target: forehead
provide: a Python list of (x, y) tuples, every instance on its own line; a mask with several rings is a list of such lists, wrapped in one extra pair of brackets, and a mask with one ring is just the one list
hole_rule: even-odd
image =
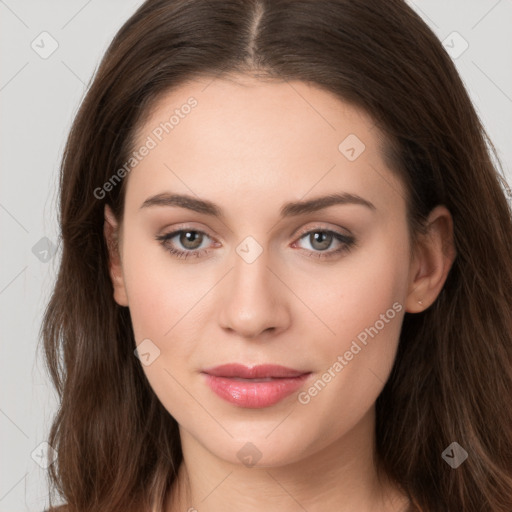
[[(153, 105), (143, 124), (139, 127), (137, 141), (142, 142), (145, 136), (173, 117), (171, 131), (174, 139), (179, 136), (179, 132), (187, 132), (185, 125), (192, 125), (195, 134), (206, 141), (231, 135), (232, 140), (248, 141), (249, 135), (252, 141), (266, 143), (270, 148), (294, 136), (297, 141), (316, 138), (325, 139), (325, 145), (331, 145), (342, 139), (348, 129), (359, 136), (371, 150), (374, 142), (381, 143), (380, 133), (370, 135), (375, 127), (374, 120), (362, 110), (342, 100), (331, 93), (313, 85), (297, 81), (260, 80), (242, 75), (232, 77), (216, 78), (202, 78), (189, 81), (160, 96)], [(192, 101), (196, 104), (192, 109), (186, 105)], [(300, 152), (300, 147), (296, 144), (295, 151)], [(275, 140), (276, 131), (281, 136)]]
[(151, 147), (129, 175), (127, 197), (154, 194), (179, 188), (181, 192), (192, 193), (205, 197), (222, 197), (227, 190), (256, 200), (263, 195), (287, 196), (291, 199), (303, 198), (306, 194), (341, 190), (358, 194), (365, 192), (370, 201), (379, 203), (378, 195), (385, 195), (385, 186), (389, 195), (400, 193), (401, 185), (384, 165), (381, 148), (383, 138), (371, 117), (361, 110), (326, 91), (304, 82), (263, 81), (242, 76), (231, 78), (204, 78), (188, 82), (160, 97), (138, 130), (134, 151), (145, 145)]

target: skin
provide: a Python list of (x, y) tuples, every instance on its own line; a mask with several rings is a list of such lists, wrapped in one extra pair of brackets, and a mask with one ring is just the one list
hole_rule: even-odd
[[(409, 500), (384, 476), (377, 473), (373, 456), (376, 401), (392, 369), (404, 314), (420, 312), (435, 302), (454, 260), (452, 219), (447, 208), (438, 205), (428, 217), (429, 236), (421, 238), (411, 258), (403, 184), (384, 163), (380, 146), (383, 140), (372, 120), (361, 111), (318, 88), (299, 82), (265, 82), (242, 76), (187, 83), (162, 97), (138, 132), (137, 149), (156, 127), (193, 95), (199, 103), (128, 175), (123, 225), (118, 224), (108, 205), (105, 209), (105, 235), (111, 251), (110, 271), (116, 303), (129, 307), (137, 345), (148, 338), (161, 353), (144, 371), (158, 398), (180, 426), (184, 460), (167, 511), (262, 511), (397, 511), (405, 509)], [(396, 302), (402, 308), (308, 404), (299, 403), (296, 392), (270, 408), (254, 409), (240, 408), (219, 398), (205, 383), (202, 369), (230, 362), (253, 364), (274, 363), (313, 373), (299, 391), (306, 391), (350, 348), (357, 335), (376, 322)], [(335, 205), (313, 213), (281, 219), (278, 214), (283, 203), (311, 199), (336, 192), (357, 194), (376, 206), (374, 210), (358, 204)], [(140, 207), (148, 197), (165, 192), (191, 195), (217, 203), (226, 215), (221, 219), (175, 206)], [(181, 251), (209, 250), (198, 258), (177, 259), (154, 237), (186, 228), (207, 233), (197, 240), (176, 236), (168, 243)], [(335, 238), (322, 244), (303, 232), (330, 230), (356, 238), (356, 246), (327, 260), (315, 257), (342, 246)], [(337, 147), (351, 133), (364, 142), (365, 150), (352, 162)], [(253, 237), (264, 251), (249, 264), (235, 250), (247, 236)], [(236, 455), (250, 441), (262, 453), (259, 462), (248, 468)]]

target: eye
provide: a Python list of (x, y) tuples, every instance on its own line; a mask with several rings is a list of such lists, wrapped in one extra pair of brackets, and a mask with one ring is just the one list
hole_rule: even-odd
[[(208, 250), (204, 249), (198, 250), (205, 237), (210, 238), (207, 234), (201, 231), (192, 229), (182, 229), (166, 234), (157, 236), (156, 238), (162, 245), (167, 250), (176, 257), (185, 259), (190, 256), (197, 257), (201, 256), (201, 255)], [(171, 240), (177, 237), (177, 240), (185, 250), (176, 249), (175, 244)]]
[[(355, 245), (355, 241), (354, 237), (346, 235), (330, 230), (317, 228), (303, 233), (299, 240), (305, 239), (310, 242), (311, 249), (301, 249), (306, 251), (308, 256), (324, 259), (335, 257), (344, 252), (348, 252)], [(203, 231), (192, 229), (180, 229), (166, 234), (155, 237), (168, 252), (180, 259), (185, 259), (191, 257), (199, 257), (209, 252), (207, 248), (200, 248), (206, 238), (212, 238)], [(338, 244), (338, 248), (331, 250), (327, 250), (334, 244)], [(176, 248), (176, 244), (180, 244), (183, 249)], [(298, 245), (295, 241), (292, 247)]]
[[(326, 259), (340, 255), (341, 253), (348, 252), (351, 248), (355, 246), (355, 238), (335, 231), (317, 228), (303, 233), (299, 240), (305, 239), (313, 250), (305, 249), (309, 252), (308, 256)], [(334, 244), (338, 244), (338, 248), (333, 250), (327, 250)]]

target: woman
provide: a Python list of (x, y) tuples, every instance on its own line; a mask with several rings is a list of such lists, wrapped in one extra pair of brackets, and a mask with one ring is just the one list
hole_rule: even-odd
[(509, 511), (512, 507), (512, 221), (503, 178), (493, 165), (486, 143), (493, 149), (451, 60), (427, 25), (402, 0), (266, 1), (147, 0), (123, 26), (109, 47), (72, 127), (62, 163), (60, 216), (63, 250), (59, 276), (41, 328), (49, 370), (62, 401), (48, 440), (59, 455), (49, 477), (70, 511), (286, 510), (387, 511)]

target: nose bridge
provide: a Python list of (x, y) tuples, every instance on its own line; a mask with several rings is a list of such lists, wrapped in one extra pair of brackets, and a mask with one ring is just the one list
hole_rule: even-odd
[(237, 250), (237, 254), (234, 260), (233, 280), (235, 284), (236, 292), (246, 289), (244, 295), (257, 294), (263, 293), (265, 294), (269, 292), (268, 274), (271, 274), (268, 269), (269, 261), (269, 255), (267, 250), (263, 251), (257, 255), (254, 254), (255, 248), (250, 246), (245, 254), (241, 255), (242, 250), (248, 246), (241, 245)]

